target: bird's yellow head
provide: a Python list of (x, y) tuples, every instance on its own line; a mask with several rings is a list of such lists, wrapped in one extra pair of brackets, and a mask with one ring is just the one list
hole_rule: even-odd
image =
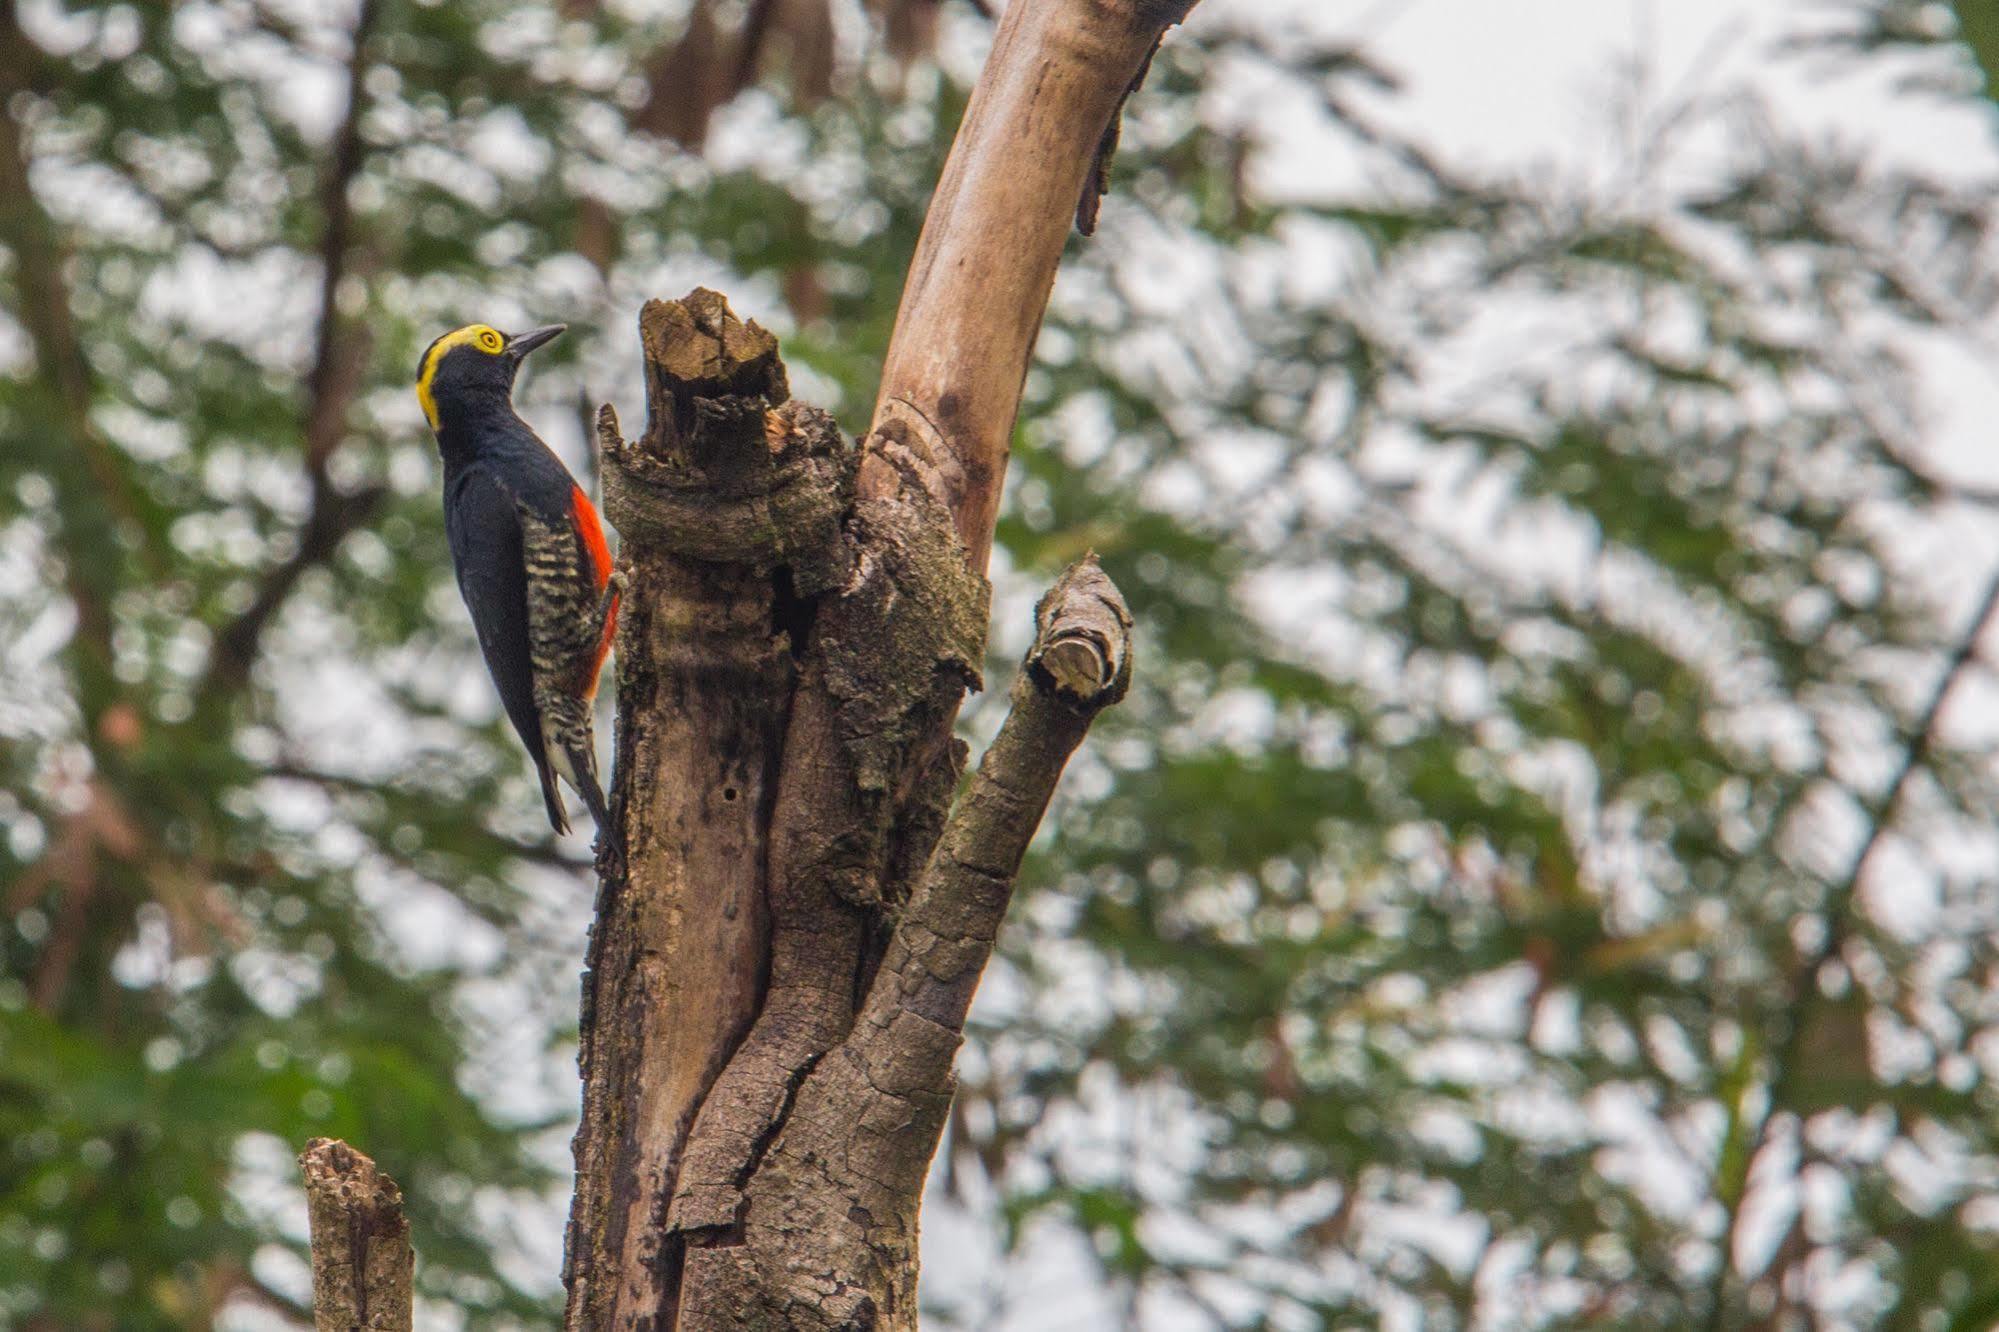
[(524, 356), (566, 331), (564, 325), (547, 325), (511, 337), (488, 325), (474, 324), (454, 330), (433, 341), (420, 359), (416, 382), (416, 395), (432, 430), (441, 428), (440, 400), (449, 402), (454, 396), (484, 390), (509, 393)]

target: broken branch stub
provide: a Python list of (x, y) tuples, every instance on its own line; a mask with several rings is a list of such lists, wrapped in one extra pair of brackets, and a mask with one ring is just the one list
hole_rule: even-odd
[(1129, 643), (1132, 621), (1121, 594), (1093, 554), (1070, 568), (1036, 604), (1037, 638), (1025, 661), (1025, 671), (1039, 675), (1081, 707), (1100, 708), (1116, 702), (1127, 688), (1130, 674)]
[[(951, 1033), (961, 1033), (970, 1002), (1008, 904), (1015, 875), (1067, 762), (1099, 712), (1122, 699), (1130, 681), (1132, 619), (1119, 591), (1091, 556), (1068, 569), (1036, 606), (1037, 635), (1012, 689), (1009, 713), (967, 791), (951, 814), (931, 861), (897, 924), (890, 949), (856, 1032), (873, 1034), (852, 1043), (865, 1045), (893, 1026), (897, 1012), (912, 1014)], [(948, 1078), (948, 1062), (937, 1074)]]
[(606, 404), (596, 418), (606, 516), (624, 539), (704, 562), (745, 564), (764, 571), (789, 565), (798, 592), (815, 592), (838, 581), (846, 571), (838, 529), (852, 490), (853, 451), (828, 413), (791, 400), (776, 339), (753, 321), (740, 321), (719, 294), (698, 288), (680, 301), (649, 301), (639, 317), (648, 397), (648, 427), (638, 442), (622, 440), (616, 415)]
[(410, 1332), (413, 1318), (412, 1291), (413, 1257), (400, 1189), (371, 1159), (337, 1139), (313, 1139), (299, 1157), (307, 1196), (316, 1332)]
[(648, 301), (641, 311), (641, 333), (648, 401), (647, 448), (662, 456), (670, 456), (677, 446), (694, 443), (695, 419), (700, 410), (716, 411), (735, 400), (759, 400), (762, 407), (776, 407), (790, 398), (776, 338), (755, 322), (738, 319), (722, 294), (698, 287), (680, 301)]
[(774, 338), (708, 291), (675, 302), (648, 302), (639, 319), (649, 403), (649, 425), (640, 440), (624, 441), (608, 407), (598, 417), (606, 515), (620, 533), (628, 584), (619, 619), (617, 757), (611, 803), (624, 864), (607, 863), (589, 949), (579, 1050), (585, 1090), (565, 1269), (570, 1329), (670, 1324), (680, 1251), (659, 1224), (696, 1113), (762, 1007), (770, 954), (769, 823), (786, 746), (785, 733), (813, 596), (845, 580), (848, 548), (840, 527), (851, 490), (853, 452), (826, 414), (790, 401)]

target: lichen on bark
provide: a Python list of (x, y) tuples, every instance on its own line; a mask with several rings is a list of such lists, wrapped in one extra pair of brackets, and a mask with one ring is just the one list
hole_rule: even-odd
[[(607, 412), (601, 419), (608, 513), (627, 530), (628, 614), (621, 628), (616, 834), (591, 947), (581, 1056), (586, 1086), (568, 1264), (571, 1327), (898, 1326), (913, 1306), (915, 1206), (946, 1107), (962, 1009), (992, 944), (1015, 866), (1066, 757), (1105, 698), (1077, 694), (1090, 667), (1122, 672), (1128, 621), (1095, 565), (1064, 580), (1015, 691), (1014, 709), (965, 800), (946, 818), (964, 759), (950, 725), (965, 689), (977, 686), (989, 597), (943, 505), (918, 475), (870, 496), (853, 484), (858, 456), (819, 413), (788, 400), (774, 341), (706, 293), (648, 305), (641, 317), (651, 412), (645, 436), (628, 444)], [(942, 922), (969, 911), (948, 989), (960, 1000), (955, 1022), (938, 1022), (911, 966), (937, 978)]]
[[(945, 817), (965, 759), (951, 729), (964, 690), (978, 686), (990, 600), (984, 575), (1023, 379), (1064, 240), (1116, 115), (1163, 31), (1192, 0), (1057, 0), (1008, 8), (930, 209), (901, 300), (870, 432), (849, 452), (821, 415), (791, 403), (774, 340), (708, 292), (648, 309), (642, 325), (651, 426), (636, 450), (604, 421), (607, 510), (634, 552), (631, 621), (621, 629), (618, 819), (631, 859), (626, 883), (606, 885), (586, 1015), (586, 1105), (570, 1243), (570, 1328), (914, 1328), (920, 1188), (952, 1095), (951, 1062), (1023, 850), (1069, 753), (1127, 677), (1129, 622), (1101, 570), (1081, 567), (1058, 584), (1034, 655), (1014, 685), (1013, 710), (962, 801)], [(716, 739), (648, 712), (673, 707), (755, 714), (756, 815), (725, 837), (687, 812), (704, 779), (667, 750)], [(756, 624), (768, 625), (763, 671), (730, 670), (670, 638), (741, 624), (740, 660), (754, 658)], [(736, 925), (699, 958), (675, 940), (713, 895), (745, 903)], [(674, 1008), (675, 986), (731, 1000)], [(664, 1079), (680, 1091), (664, 1099), (644, 1089)]]

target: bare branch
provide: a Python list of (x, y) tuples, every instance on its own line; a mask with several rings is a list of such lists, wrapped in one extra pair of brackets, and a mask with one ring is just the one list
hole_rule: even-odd
[(894, 493), (910, 473), (950, 510), (971, 568), (985, 569), (1024, 378), (1064, 244), (1114, 116), (1163, 32), (1191, 9), (1191, 0), (1073, 0), (1069, 3), (1009, 4), (931, 204), (906, 283), (885, 363), (868, 448), (894, 456), (864, 464), (860, 485), (864, 498)]
[(413, 1256), (399, 1188), (372, 1160), (339, 1140), (322, 1138), (311, 1141), (300, 1157), (308, 1205), (316, 1332), (410, 1332), (413, 1320), (412, 1289)]
[(247, 682), (259, 655), (263, 633), (306, 573), (330, 560), (346, 537), (366, 523), (389, 493), (384, 486), (369, 486), (351, 494), (340, 493), (324, 479), (314, 482), (314, 502), (292, 555), (265, 572), (249, 605), (218, 633), (197, 697), (204, 706), (233, 694)]
[[(1122, 699), (1130, 677), (1130, 616), (1120, 593), (1092, 556), (1069, 569), (1037, 606), (1037, 638), (1014, 685), (1010, 711), (964, 797), (953, 812), (930, 864), (898, 923), (891, 946), (848, 1048), (865, 1060), (907, 1015), (955, 1034), (961, 1033), (976, 985), (995, 942), (1018, 869), (1062, 772), (1098, 712)], [(949, 1057), (933, 1070), (937, 1087), (949, 1089)]]
[(1819, 946), (1800, 960), (1792, 988), (1793, 995), (1802, 996), (1810, 991), (1819, 968), (1838, 954), (1852, 927), (1853, 898), (1893, 825), (1894, 817), (1914, 777), (1926, 768), (1937, 740), (1938, 723), (1945, 705), (1965, 674), (1977, 659), (1979, 644), (1999, 615), (1999, 572), (1988, 583), (1977, 610), (1951, 654), (1921, 714), (1907, 732), (1901, 759), (1893, 778), (1867, 812), (1869, 829), (1847, 872), (1829, 894), (1824, 909), (1828, 926)]

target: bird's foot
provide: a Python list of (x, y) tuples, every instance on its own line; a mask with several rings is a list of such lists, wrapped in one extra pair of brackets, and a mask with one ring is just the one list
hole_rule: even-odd
[(608, 882), (621, 881), (625, 877), (627, 866), (624, 848), (620, 839), (616, 837), (611, 829), (599, 828), (595, 843), (595, 869), (601, 881)]

